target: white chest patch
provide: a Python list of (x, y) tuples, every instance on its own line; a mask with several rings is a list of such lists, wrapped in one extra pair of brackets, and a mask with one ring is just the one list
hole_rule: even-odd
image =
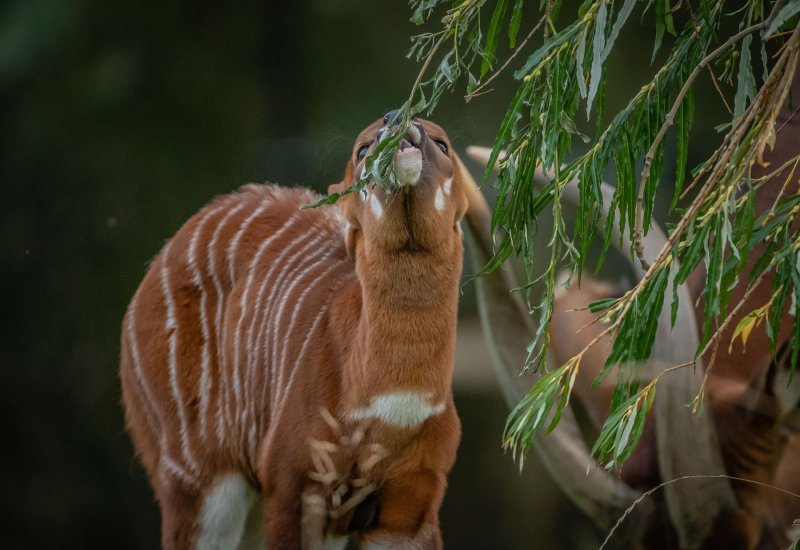
[(436, 192), (435, 196), (434, 201), (435, 208), (439, 211), (443, 211), (445, 206), (444, 192), (440, 186)]
[(350, 410), (348, 415), (351, 420), (378, 420), (393, 427), (406, 428), (417, 426), (421, 424), (431, 417), (441, 414), (445, 408), (444, 403), (432, 404), (430, 400), (433, 395), (429, 392), (397, 392), (378, 396), (371, 398), (369, 406)]

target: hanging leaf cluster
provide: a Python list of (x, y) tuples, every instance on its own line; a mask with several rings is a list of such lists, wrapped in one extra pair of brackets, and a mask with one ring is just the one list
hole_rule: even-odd
[[(786, 100), (800, 51), (800, 0), (751, 0), (737, 11), (718, 0), (682, 1), (674, 5), (668, 0), (586, 0), (570, 18), (562, 13), (562, 1), (411, 0), (412, 21), (420, 24), (443, 12), (440, 29), (414, 36), (410, 55), (423, 65), (404, 108), (405, 122), (418, 113), (431, 113), (446, 90), (465, 80), (467, 101), (479, 94), (502, 71), (511, 66), (517, 89), (499, 126), (484, 179), (497, 167), (498, 198), (492, 218), (497, 250), (486, 270), (496, 269), (513, 255), (524, 265), (530, 312), (540, 320), (524, 368), (537, 370), (543, 366), (558, 271), (567, 268), (580, 279), (596, 237), (602, 237), (601, 265), (616, 234), (625, 234), (632, 244), (630, 252), (646, 271), (644, 278), (622, 297), (593, 305), (607, 324), (602, 335), (611, 335), (614, 343), (601, 379), (615, 366), (620, 372), (609, 416), (594, 447), (594, 454), (609, 468), (618, 467), (633, 451), (655, 396), (655, 379), (641, 389), (633, 370), (649, 357), (661, 308), (671, 307), (673, 324), (678, 305), (677, 289), (702, 262), (707, 267), (699, 358), (717, 343), (731, 316), (743, 303), (731, 303), (733, 286), (744, 282), (746, 298), (768, 275), (772, 275), (772, 299), (747, 317), (735, 332), (742, 341), (761, 323), (774, 348), (782, 313), (787, 303), (795, 317), (800, 313), (800, 236), (797, 231), (800, 197), (795, 157), (772, 174), (791, 172), (771, 209), (757, 218), (754, 194), (771, 177), (753, 178), (752, 170), (781, 129), (775, 121)], [(509, 417), (504, 442), (522, 457), (540, 429), (552, 429), (566, 405), (584, 351), (556, 369), (543, 375)], [(623, 28), (635, 21), (654, 25), (652, 60), (662, 59), (649, 82), (634, 92), (625, 106), (611, 117), (604, 113), (607, 64)], [(719, 147), (691, 172), (686, 164), (695, 108), (693, 87), (700, 75), (734, 86), (730, 122), (722, 126)], [(669, 230), (668, 243), (651, 262), (645, 258), (641, 242), (651, 224), (660, 182), (675, 177), (671, 207), (680, 220)], [(578, 181), (579, 201), (574, 227), (568, 229), (562, 210), (562, 190), (572, 180)], [(609, 204), (603, 204), (602, 179), (613, 168), (615, 188)], [(748, 251), (767, 242), (764, 254), (745, 278)], [(676, 163), (664, 165), (666, 134), (674, 135)], [(538, 8), (538, 19), (521, 42), (527, 7)], [(800, 323), (796, 323), (791, 343), (792, 366), (800, 354)], [(594, 122), (597, 134), (590, 139), (577, 130), (582, 117)], [(505, 39), (513, 52), (502, 65), (497, 58), (498, 44)], [(539, 230), (549, 235), (548, 249), (540, 250), (533, 243)], [(575, 138), (592, 146), (581, 155), (572, 151)], [(541, 228), (538, 221), (544, 211), (550, 212), (553, 225)], [(548, 174), (547, 185), (535, 187), (536, 172)], [(538, 300), (529, 291), (539, 282), (545, 288)], [(764, 70), (755, 75), (754, 52)], [(610, 215), (601, 221), (604, 207)]]

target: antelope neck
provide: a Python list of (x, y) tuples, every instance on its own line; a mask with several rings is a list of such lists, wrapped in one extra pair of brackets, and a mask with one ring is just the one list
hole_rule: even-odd
[[(452, 288), (434, 290), (426, 288), (424, 294), (436, 294), (438, 298), (414, 302), (410, 293), (404, 295), (406, 300), (390, 299), (385, 293), (362, 287), (362, 306), (358, 328), (358, 337), (352, 350), (351, 362), (354, 366), (347, 393), (352, 397), (354, 406), (364, 406), (374, 397), (399, 392), (415, 392), (428, 395), (432, 402), (440, 402), (450, 391), (456, 330), (455, 323), (456, 316), (457, 282)], [(414, 284), (397, 280), (397, 284)]]

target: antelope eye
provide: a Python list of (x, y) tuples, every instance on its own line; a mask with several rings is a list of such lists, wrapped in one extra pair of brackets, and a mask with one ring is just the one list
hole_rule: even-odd
[(364, 159), (367, 153), (369, 146), (370, 145), (362, 145), (357, 151), (356, 155), (357, 159), (357, 163)]
[(440, 150), (446, 155), (448, 154), (448, 148), (446, 143), (442, 140), (435, 140), (435, 143)]

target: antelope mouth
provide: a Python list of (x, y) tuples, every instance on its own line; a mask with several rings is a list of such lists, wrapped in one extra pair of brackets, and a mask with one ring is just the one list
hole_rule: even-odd
[(395, 171), (399, 187), (404, 188), (412, 187), (418, 183), (422, 169), (422, 153), (419, 147), (421, 140), (421, 133), (414, 123), (412, 124), (398, 146), (395, 155)]

